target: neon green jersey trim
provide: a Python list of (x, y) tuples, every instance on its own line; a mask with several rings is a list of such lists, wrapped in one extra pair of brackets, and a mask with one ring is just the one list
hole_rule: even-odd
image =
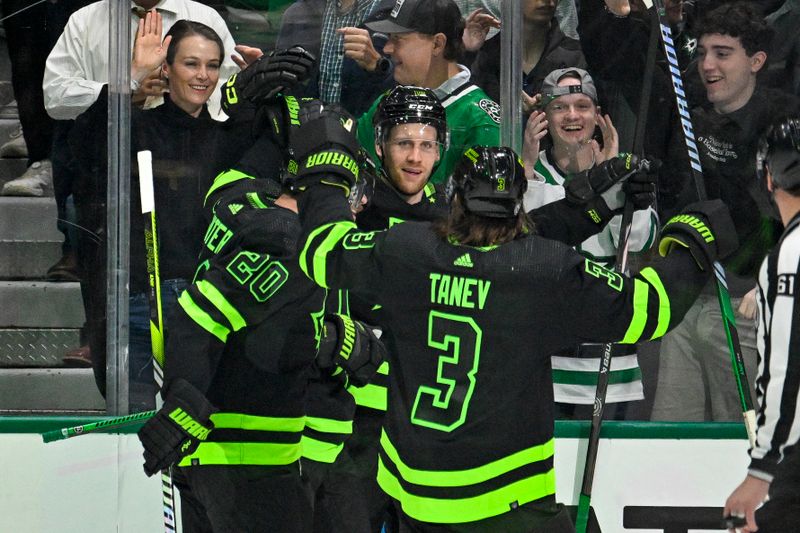
[(353, 424), (352, 420), (344, 421), (325, 418), (313, 417), (305, 416), (305, 426), (316, 431), (324, 433), (347, 434), (351, 434), (353, 430)]
[(220, 173), (215, 179), (204, 199), (204, 205), (208, 199), (216, 190), (241, 179), (255, 179), (254, 177), (234, 169), (230, 169)]
[(326, 281), (327, 275), (327, 256), (331, 251), (344, 237), (351, 229), (356, 228), (355, 224), (351, 222), (336, 222), (330, 230), (328, 235), (317, 248), (314, 253), (313, 263), (314, 273), (314, 279), (318, 285), (328, 288)]
[(217, 322), (207, 313), (198, 306), (193, 300), (187, 291), (184, 291), (179, 298), (178, 302), (190, 318), (202, 328), (212, 335), (213, 335), (221, 341), (225, 343), (230, 332), (228, 328)]
[(409, 483), (434, 487), (457, 487), (478, 484), (492, 479), (527, 465), (545, 460), (553, 456), (554, 452), (554, 438), (541, 445), (534, 446), (475, 468), (462, 470), (435, 471), (414, 469), (404, 464), (385, 432), (382, 431), (380, 442), (382, 448), (388, 457), (393, 463), (401, 477)]
[(352, 386), (347, 389), (352, 395), (357, 405), (383, 411), (387, 411), (387, 388), (380, 385), (368, 384), (362, 387), (356, 387)]
[(511, 503), (522, 505), (555, 494), (555, 469), (526, 478), (489, 492), (468, 498), (456, 499), (445, 499), (416, 496), (405, 491), (397, 478), (388, 471), (379, 456), (377, 480), (380, 486), (387, 494), (399, 501), (404, 512), (417, 520), (435, 523), (459, 523), (476, 521), (509, 512)]
[(638, 279), (634, 279), (633, 310), (633, 315), (627, 331), (624, 337), (620, 342), (622, 344), (632, 344), (637, 342), (641, 337), (645, 327), (647, 320), (648, 289), (649, 285)]
[(640, 273), (650, 284), (656, 291), (659, 297), (659, 312), (657, 326), (651, 338), (654, 339), (661, 337), (667, 332), (671, 319), (671, 307), (669, 297), (665, 288), (657, 272), (651, 267), (646, 267)]
[(226, 317), (230, 324), (233, 331), (237, 331), (243, 328), (247, 325), (245, 320), (232, 304), (231, 304), (219, 290), (206, 280), (201, 280), (195, 283), (197, 290), (202, 294)]
[(215, 429), (237, 429), (263, 431), (290, 432), (301, 432), (305, 426), (305, 417), (299, 417), (286, 418), (282, 417), (268, 417), (242, 414), (242, 413), (219, 412), (211, 415), (210, 419), (214, 423)]
[(201, 442), (194, 453), (186, 456), (179, 462), (178, 466), (227, 465), (285, 465), (293, 463), (300, 458), (302, 449), (300, 443), (285, 444), (281, 443), (223, 442)]
[(316, 439), (303, 435), (301, 440), (302, 452), (303, 457), (316, 461), (330, 464), (334, 463), (340, 453), (343, 449), (343, 444), (334, 444)]

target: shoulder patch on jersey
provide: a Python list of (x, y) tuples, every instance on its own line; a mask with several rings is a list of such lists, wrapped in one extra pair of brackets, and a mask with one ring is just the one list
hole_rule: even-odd
[(500, 105), (492, 100), (487, 98), (481, 99), (478, 103), (479, 107), (488, 114), (493, 121), (499, 124), (501, 122), (500, 111)]

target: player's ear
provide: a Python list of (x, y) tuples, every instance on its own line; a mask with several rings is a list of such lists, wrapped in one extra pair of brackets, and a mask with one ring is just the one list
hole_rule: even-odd
[(383, 157), (382, 148), (382, 147), (380, 143), (376, 143), (375, 146), (375, 150), (378, 157)]

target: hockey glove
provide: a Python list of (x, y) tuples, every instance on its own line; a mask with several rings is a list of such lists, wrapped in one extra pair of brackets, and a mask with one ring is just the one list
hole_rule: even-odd
[(575, 175), (568, 181), (565, 187), (566, 200), (575, 205), (583, 205), (601, 195), (612, 212), (622, 208), (625, 199), (621, 184), (625, 180), (642, 173), (646, 174), (650, 166), (650, 162), (634, 154), (627, 154), (623, 153), (616, 157)]
[(232, 75), (222, 87), (222, 108), (231, 118), (235, 117), (245, 102), (258, 106), (273, 99), (280, 93), (292, 88), (306, 79), (315, 62), (315, 57), (299, 45), (288, 49), (274, 51), (267, 55), (263, 55), (240, 72)]
[(138, 431), (138, 436), (144, 448), (144, 471), (148, 477), (172, 465), (185, 456), (194, 452), (201, 441), (205, 440), (214, 426), (210, 419), (211, 414), (216, 411), (201, 392), (184, 379), (177, 379), (170, 385), (163, 407)]
[(343, 373), (347, 380), (347, 384), (360, 387), (367, 384), (387, 357), (386, 349), (373, 330), (368, 326), (345, 315), (337, 314), (329, 314), (325, 316), (323, 336), (317, 358), (317, 364), (322, 369), (331, 369), (334, 376)]
[(709, 272), (713, 263), (728, 256), (738, 248), (738, 240), (728, 208), (721, 200), (711, 200), (694, 203), (686, 207), (682, 213), (671, 218), (662, 229), (658, 250), (661, 256), (666, 256), (677, 246), (688, 248), (695, 260), (702, 270)]
[(357, 123), (350, 114), (337, 105), (324, 105), (318, 100), (302, 103), (298, 116), (299, 126), (289, 130), (289, 151), (292, 160), (289, 165), (289, 175), (284, 182), (290, 190), (297, 191), (314, 184), (323, 184), (341, 187), (347, 196), (359, 178), (358, 156), (360, 149), (355, 133)]

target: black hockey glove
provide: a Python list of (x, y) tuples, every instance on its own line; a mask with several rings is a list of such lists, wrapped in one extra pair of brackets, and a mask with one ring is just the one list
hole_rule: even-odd
[(315, 62), (315, 57), (299, 45), (285, 50), (279, 50), (263, 55), (240, 72), (233, 74), (222, 87), (222, 96), (221, 100), (223, 111), (231, 117), (235, 117), (245, 102), (258, 106), (273, 99), (280, 93), (290, 89), (302, 82), (307, 78)]
[[(623, 207), (625, 198), (621, 182), (626, 180), (635, 179), (643, 183), (652, 181), (653, 177), (645, 178), (650, 167), (650, 161), (634, 154), (623, 153), (618, 156), (577, 174), (570, 178), (565, 187), (565, 198), (574, 205), (584, 205), (601, 196), (610, 210), (615, 211)], [(652, 188), (654, 195), (655, 185), (653, 184)]]
[(361, 387), (367, 384), (387, 357), (387, 353), (383, 344), (371, 328), (361, 322), (353, 320), (347, 316), (339, 314), (327, 314), (324, 321), (323, 332), (316, 364), (322, 369), (332, 369), (332, 375), (344, 374), (348, 384)]
[(694, 259), (703, 271), (710, 271), (713, 263), (728, 256), (738, 248), (738, 238), (727, 206), (720, 200), (712, 200), (694, 203), (686, 207), (681, 214), (674, 216), (663, 226), (658, 248), (660, 255), (665, 256), (676, 246), (681, 246), (689, 249)]
[(185, 456), (194, 452), (201, 441), (205, 440), (214, 426), (210, 419), (211, 414), (216, 411), (201, 392), (188, 382), (182, 379), (176, 379), (170, 386), (167, 392), (164, 405), (138, 432), (138, 436), (144, 448), (144, 471), (148, 477), (172, 465)]
[(299, 191), (310, 185), (319, 184), (331, 185), (341, 187), (347, 196), (359, 178), (359, 169), (358, 156), (360, 149), (355, 133), (357, 124), (353, 117), (339, 106), (333, 105), (324, 105), (318, 100), (301, 103), (298, 118), (299, 126), (289, 130), (289, 151), (291, 159), (285, 184), (290, 190)]

